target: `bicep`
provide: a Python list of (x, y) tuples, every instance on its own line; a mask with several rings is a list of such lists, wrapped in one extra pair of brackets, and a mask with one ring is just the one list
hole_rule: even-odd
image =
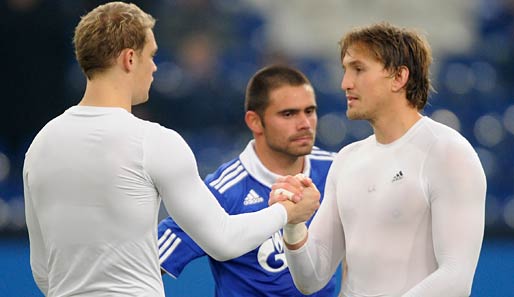
[(438, 268), (430, 275), (402, 296), (466, 296), (470, 294), (474, 274), (478, 260), (484, 231), (484, 218), (486, 187), (485, 175), (476, 154), (470, 145), (461, 141), (444, 144), (436, 144), (428, 156), (424, 172), (427, 185), (427, 191), (431, 210), (433, 246)]
[(478, 260), (484, 232), (486, 184), (485, 175), (477, 155), (469, 145), (453, 145), (435, 148), (431, 158), (427, 163), (427, 174), (429, 182), (429, 197), (431, 205), (433, 241), (435, 254), (439, 267), (454, 276), (464, 277), (466, 282), (471, 283)]

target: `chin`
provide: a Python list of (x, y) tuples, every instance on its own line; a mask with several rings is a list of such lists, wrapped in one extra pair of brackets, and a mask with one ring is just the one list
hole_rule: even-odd
[(149, 97), (148, 96), (144, 97), (146, 98), (133, 100), (132, 105), (133, 106), (134, 106), (145, 103), (148, 101)]
[(313, 145), (312, 144), (310, 145), (306, 145), (299, 148), (294, 151), (294, 155), (300, 157), (300, 156), (304, 156), (309, 154), (313, 151), (312, 150)]
[(365, 118), (363, 115), (355, 112), (353, 112), (349, 110), (346, 113), (348, 119), (353, 120), (361, 120)]

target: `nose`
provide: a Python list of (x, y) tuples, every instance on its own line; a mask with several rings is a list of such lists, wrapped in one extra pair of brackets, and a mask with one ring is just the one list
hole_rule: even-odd
[(353, 86), (353, 85), (349, 77), (345, 74), (343, 76), (341, 83), (341, 88), (344, 92), (345, 91), (352, 88)]
[(312, 125), (311, 126), (311, 121), (310, 121), (313, 116), (314, 115), (305, 114), (307, 113), (301, 112), (298, 119), (298, 129), (301, 130), (306, 129), (310, 129)]

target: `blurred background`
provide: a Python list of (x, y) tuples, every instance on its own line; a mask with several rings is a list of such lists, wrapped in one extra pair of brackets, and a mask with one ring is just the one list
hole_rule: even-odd
[[(319, 107), (317, 145), (324, 149), (336, 151), (349, 143), (372, 134), (370, 126), (362, 121), (348, 121), (345, 116), (345, 98), (340, 88), (341, 72), (338, 43), (342, 35), (352, 27), (386, 20), (396, 25), (413, 27), (424, 33), (432, 46), (434, 57), (432, 80), (436, 90), (431, 96), (425, 114), (460, 131), (477, 150), (487, 175), (488, 187), (486, 214), (486, 235), (476, 276), (472, 296), (514, 296), (514, 125), (514, 0), (442, 0), (422, 1), (400, 0), (328, 0), (320, 1), (298, 0), (153, 0), (155, 1), (132, 1), (158, 20), (154, 31), (159, 48), (156, 61), (158, 67), (148, 103), (135, 107), (133, 111), (138, 117), (157, 122), (180, 133), (190, 145), (196, 156), (202, 178), (222, 163), (238, 155), (251, 137), (243, 121), (243, 105), (246, 83), (256, 70), (271, 63), (280, 62), (295, 66), (307, 74), (315, 88)], [(85, 80), (74, 58), (72, 43), (73, 31), (81, 16), (105, 1), (67, 0), (5, 0), (0, 2), (0, 55), (3, 69), (0, 73), (2, 104), (0, 114), (0, 296), (42, 296), (33, 282), (29, 265), (28, 241), (24, 215), (22, 172), (24, 154), (36, 133), (50, 120), (80, 101), (85, 85)], [(178, 281), (165, 276), (166, 292), (174, 296), (212, 296), (212, 279), (205, 260), (200, 260), (189, 267)]]

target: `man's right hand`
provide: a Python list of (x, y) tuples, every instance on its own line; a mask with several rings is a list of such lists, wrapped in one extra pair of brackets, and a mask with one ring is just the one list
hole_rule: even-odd
[[(269, 200), (270, 205), (277, 202), (282, 204), (286, 209), (288, 217), (288, 224), (295, 224), (307, 221), (320, 206), (320, 193), (310, 178), (299, 175), (295, 177), (291, 176), (280, 177), (272, 187)], [(278, 194), (277, 189), (283, 189), (294, 194), (293, 199), (289, 199), (287, 195), (282, 194)]]

